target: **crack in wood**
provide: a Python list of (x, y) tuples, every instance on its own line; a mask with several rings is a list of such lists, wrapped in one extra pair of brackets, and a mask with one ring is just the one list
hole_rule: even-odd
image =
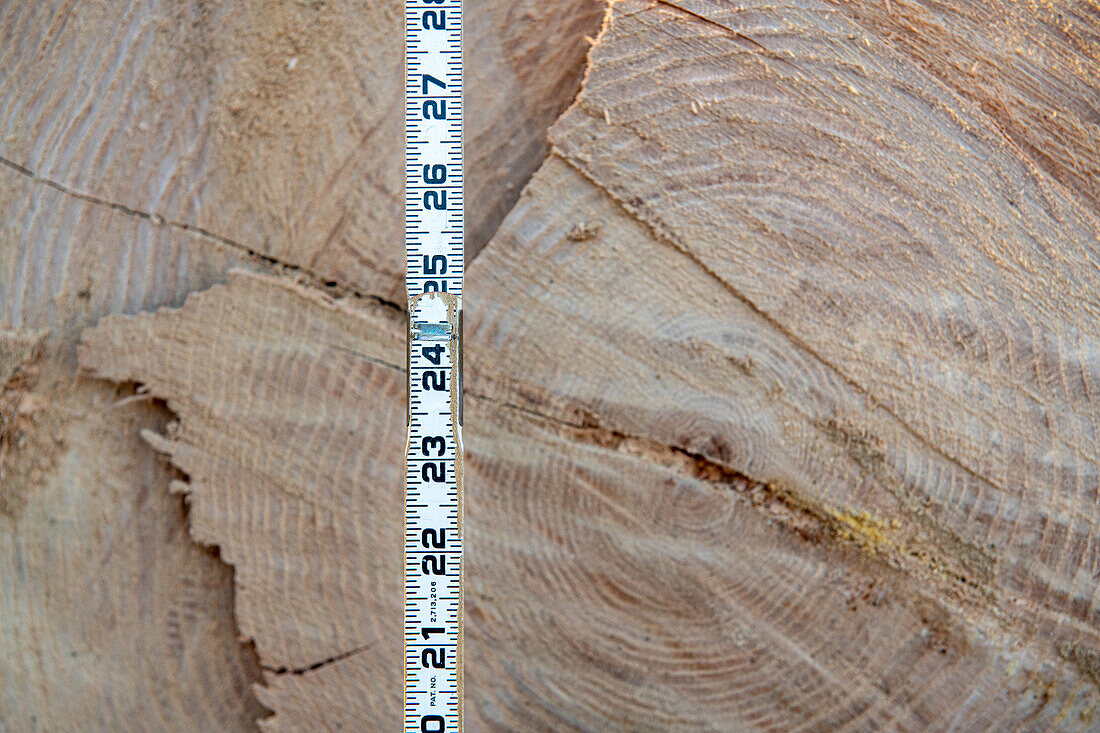
[(705, 24), (719, 28), (739, 40), (745, 41), (754, 47), (757, 51), (774, 60), (786, 63), (791, 63), (788, 59), (784, 58), (751, 37), (733, 28), (697, 12), (691, 10), (669, 0), (655, 0), (657, 4), (670, 8)]
[(46, 186), (74, 199), (146, 221), (156, 226), (161, 226), (187, 233), (200, 239), (230, 248), (264, 265), (297, 274), (309, 280), (310, 284), (333, 297), (348, 296), (373, 302), (392, 310), (404, 312), (405, 306), (372, 293), (364, 293), (337, 280), (328, 279), (308, 268), (278, 259), (230, 238), (199, 226), (185, 222), (169, 219), (159, 214), (138, 209), (73, 189), (61, 183), (39, 175), (32, 170), (0, 155), (0, 164), (38, 184)]
[(467, 396), (552, 424), (574, 441), (624, 453), (685, 474), (712, 486), (733, 491), (747, 498), (755, 510), (762, 511), (804, 540), (817, 544), (827, 540), (855, 546), (871, 556), (899, 569), (914, 562), (935, 576), (944, 578), (967, 594), (975, 592), (988, 599), (992, 593), (987, 584), (992, 581), (991, 559), (975, 571), (968, 563), (962, 562), (963, 569), (973, 570), (972, 575), (949, 568), (926, 548), (907, 546), (893, 537), (899, 526), (875, 518), (864, 512), (856, 513), (827, 506), (804, 495), (792, 487), (753, 478), (702, 454), (680, 446), (665, 444), (644, 436), (630, 434), (600, 425), (594, 417), (587, 413), (583, 422), (570, 421), (467, 389)]
[(278, 676), (285, 675), (303, 675), (312, 672), (366, 651), (373, 647), (377, 642), (371, 642), (307, 665), (292, 667), (287, 666), (275, 667), (260, 664), (261, 669), (268, 673)]
[[(713, 279), (734, 297), (796, 348), (841, 378), (846, 384), (868, 400), (871, 410), (880, 410), (894, 421), (923, 447), (958, 468), (971, 477), (1001, 493), (1007, 493), (1004, 487), (945, 451), (931, 441), (879, 400), (866, 388), (814, 349), (800, 337), (788, 329), (744, 294), (735, 286), (709, 267), (694, 253), (679, 242), (673, 234), (649, 219), (639, 216), (634, 205), (624, 200), (584, 169), (581, 163), (568, 157), (566, 153), (555, 147), (555, 153), (563, 161), (606, 195), (634, 220), (646, 227), (656, 240), (666, 245), (689, 260), (708, 276)], [(592, 115), (592, 111), (582, 109), (587, 114)]]
[[(936, 79), (960, 99), (969, 103), (972, 111), (986, 120), (990, 126), (1017, 155), (1032, 172), (1044, 179), (1047, 184), (1057, 188), (1078, 205), (1082, 211), (1094, 221), (1098, 220), (1095, 199), (1079, 187), (1071, 184), (1058, 175), (1056, 162), (1019, 131), (1021, 124), (1019, 120), (1012, 117), (1010, 109), (1001, 101), (1001, 108), (992, 105), (973, 88), (969, 88), (958, 78), (945, 73), (942, 68), (916, 52), (912, 45), (901, 42), (896, 35), (878, 29), (851, 4), (834, 0), (828, 0), (865, 33), (875, 38), (911, 64)], [(1074, 156), (1074, 172), (1079, 174), (1077, 160)], [(890, 2), (886, 0), (886, 6), (890, 16)], [(1009, 130), (1009, 124), (1014, 124), (1015, 129)], [(666, 0), (656, 0), (667, 5)]]
[(343, 352), (367, 362), (403, 373), (407, 371), (405, 367), (349, 348), (333, 344), (328, 344), (328, 347), (338, 351)]

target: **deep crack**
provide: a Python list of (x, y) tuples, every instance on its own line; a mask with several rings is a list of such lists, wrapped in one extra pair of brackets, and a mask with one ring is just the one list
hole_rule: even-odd
[(265, 665), (261, 665), (261, 669), (271, 674), (278, 675), (303, 675), (307, 673), (315, 671), (324, 667), (343, 660), (363, 652), (374, 646), (376, 642), (372, 642), (307, 665), (295, 667), (282, 666), (277, 668)]

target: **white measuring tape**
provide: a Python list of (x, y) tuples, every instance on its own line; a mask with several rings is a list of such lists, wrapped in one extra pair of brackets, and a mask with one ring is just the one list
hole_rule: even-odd
[(409, 315), (408, 348), (409, 403), (405, 495), (404, 730), (408, 733), (452, 733), (462, 730), (462, 644), (463, 622), (462, 575), (461, 297), (464, 264), (463, 125), (462, 0), (406, 0), (405, 11), (406, 275)]

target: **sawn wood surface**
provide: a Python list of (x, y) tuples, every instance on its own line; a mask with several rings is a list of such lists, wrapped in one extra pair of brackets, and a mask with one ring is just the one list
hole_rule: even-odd
[[(467, 710), (472, 730), (1092, 730), (1098, 701), (1096, 512), (1097, 222), (1090, 170), (1095, 166), (1095, 10), (1084, 4), (1017, 9), (801, 2), (786, 5), (620, 1), (608, 13), (578, 100), (551, 130), (552, 153), (470, 271), (467, 293)], [(269, 671), (261, 699), (275, 711), (271, 729), (388, 719), (399, 709), (399, 492), (403, 427), (402, 312), (327, 296), (283, 279), (239, 273), (175, 311), (108, 320), (85, 336), (81, 363), (99, 376), (144, 384), (181, 417), (178, 430), (148, 439), (188, 475), (194, 536), (218, 544), (236, 569), (239, 621)], [(1017, 48), (990, 54), (970, 39), (989, 22)]]

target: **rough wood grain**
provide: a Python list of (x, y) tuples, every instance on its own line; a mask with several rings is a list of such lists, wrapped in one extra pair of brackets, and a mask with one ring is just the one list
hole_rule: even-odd
[[(34, 387), (38, 374), (38, 361), (41, 355), (41, 347), (45, 332), (25, 332), (0, 330), (0, 480), (4, 479), (4, 459), (10, 448), (18, 449), (22, 442), (25, 425), (40, 408), (35, 399), (27, 400), (28, 392)], [(8, 489), (10, 482), (0, 483), (0, 514), (11, 515), (20, 503), (18, 495)]]
[[(2, 349), (30, 338), (41, 346), (35, 382), (19, 374), (0, 398), (0, 538), (8, 574), (0, 573), (0, 656), (4, 657), (0, 730), (249, 730), (267, 713), (248, 690), (260, 673), (250, 649), (240, 647), (232, 606), (231, 571), (187, 538), (185, 513), (166, 487), (177, 475), (156, 462), (138, 433), (163, 430), (171, 415), (152, 397), (74, 376), (76, 334), (108, 313), (133, 313), (181, 303), (186, 294), (224, 279), (227, 268), (288, 269), (326, 290), (390, 298), (400, 285), (400, 249), (392, 247), (400, 220), (400, 82), (400, 2), (245, 3), (144, 1), (128, 5), (95, 1), (0, 4), (0, 328)], [(545, 130), (577, 91), (587, 35), (597, 30), (603, 8), (594, 0), (578, 0), (551, 8), (535, 3), (479, 3), (467, 19), (467, 35), (479, 75), (468, 82), (481, 102), (468, 117), (467, 151), (474, 159), (471, 245), (483, 244), (548, 148)]]
[(97, 383), (75, 384), (68, 368), (62, 373), (46, 359), (22, 398), (14, 422), (0, 440), (4, 450), (0, 488), (0, 645), (5, 662), (0, 667), (0, 727), (6, 731), (49, 731), (248, 730), (265, 711), (249, 690), (259, 671), (250, 652), (241, 648), (233, 621), (232, 573), (214, 554), (187, 540), (184, 503), (164, 489), (179, 474), (141, 445), (140, 429), (164, 430), (166, 413), (129, 388)]
[[(997, 120), (847, 15), (821, 3), (763, 6), (616, 2), (592, 57), (583, 95), (552, 131), (555, 151), (469, 274), (469, 701), (474, 727), (509, 729), (1089, 730), (1095, 726), (1097, 683), (1095, 491), (1096, 220), (1087, 196), (1007, 139)], [(173, 402), (187, 428), (154, 444), (195, 468), (189, 490), (218, 512), (209, 541), (267, 532), (281, 515), (257, 513), (257, 490), (208, 483), (276, 455), (281, 463), (340, 449), (348, 390), (385, 373), (391, 385), (372, 394), (400, 400), (399, 329), (363, 315), (356, 330), (341, 308), (288, 284), (243, 274), (178, 311), (109, 322), (87, 336), (84, 365), (113, 379), (142, 381)], [(219, 444), (260, 421), (235, 419), (243, 408), (282, 420), (270, 434), (289, 448), (232, 452), (232, 471)], [(318, 430), (256, 385), (288, 381), (342, 416)], [(292, 694), (264, 697), (288, 722), (336, 683), (309, 685), (299, 674)], [(334, 325), (359, 334), (364, 363), (344, 366), (323, 347)], [(401, 433), (401, 410), (375, 403), (360, 440)], [(354, 678), (387, 658), (382, 647), (371, 646), (324, 669)], [(383, 588), (365, 599), (361, 625), (396, 616), (398, 601)], [(256, 625), (260, 657), (286, 646), (287, 628)], [(372, 488), (399, 474), (379, 456), (355, 481)], [(201, 387), (247, 363), (246, 384), (212, 395)], [(269, 312), (295, 314), (298, 337), (259, 326)], [(225, 345), (205, 339), (231, 312), (238, 323)], [(245, 582), (268, 587), (277, 573), (252, 566)], [(340, 483), (322, 498), (339, 506), (352, 487)], [(300, 549), (315, 529), (299, 524), (288, 532)], [(1085, 158), (1096, 154), (1070, 138), (1062, 149)], [(270, 538), (246, 548), (280, 557)], [(397, 710), (394, 690), (371, 715)], [(253, 606), (256, 619), (285, 615)], [(310, 450), (292, 451), (305, 430)]]
[[(403, 313), (380, 306), (365, 311), (330, 301), (320, 294), (285, 282), (231, 274), (229, 286), (190, 296), (186, 309), (145, 314), (97, 330), (102, 348), (85, 349), (84, 363), (112, 380), (144, 382), (154, 394), (172, 395), (167, 404), (180, 418), (180, 428), (166, 437), (146, 434), (191, 480), (176, 487), (189, 494), (191, 532), (203, 544), (216, 544), (238, 573), (237, 616), (242, 634), (254, 640), (267, 685), (256, 693), (277, 715), (262, 726), (270, 730), (335, 729), (340, 722), (355, 728), (399, 710), (400, 613), (401, 581), (400, 565), (404, 431), (404, 424)], [(215, 340), (205, 338), (213, 322), (224, 323)], [(368, 425), (363, 422), (364, 409), (376, 417)], [(177, 334), (170, 345), (160, 340), (169, 333)], [(387, 612), (377, 613), (380, 598)]]
[[(1085, 634), (1096, 652), (1098, 473), (1096, 455), (1098, 340), (1100, 231), (1093, 210), (1031, 164), (985, 115), (829, 7), (808, 3), (784, 7), (781, 25), (771, 6), (749, 10), (720, 4), (705, 9), (705, 19), (675, 7), (624, 1), (595, 53), (583, 95), (551, 132), (555, 147), (566, 160), (625, 206), (664, 240), (772, 327), (771, 343), (788, 345), (821, 374), (814, 387), (830, 401), (811, 413), (816, 429), (794, 444), (801, 453), (816, 439), (828, 441), (882, 485), (884, 510), (907, 514), (938, 536), (935, 546), (968, 581), (993, 575), (1004, 599), (1027, 599), (1021, 607), (1047, 633)], [(696, 450), (722, 461), (721, 447), (697, 443), (712, 434), (730, 435), (729, 423), (693, 424)], [(640, 423), (634, 396), (628, 406), (598, 409), (629, 432)], [(666, 81), (640, 96), (636, 69), (661, 66)], [(852, 498), (848, 482), (813, 481), (829, 502)], [(841, 398), (873, 404), (868, 420), (850, 421)], [(713, 61), (701, 70), (697, 59), (706, 52)], [(734, 14), (746, 19), (729, 31)]]
[[(404, 291), (402, 236), (402, 112), (403, 16), (401, 3), (388, 0), (325, 2), (172, 2), (145, 0), (123, 9), (106, 0), (73, 4), (59, 1), (7, 4), (0, 12), (0, 157), (59, 186), (212, 235), (215, 240), (246, 252), (255, 252), (356, 290), (396, 301)], [(472, 2), (466, 19), (470, 104), (467, 120), (470, 252), (481, 247), (546, 152), (545, 130), (574, 95), (587, 45), (583, 35), (595, 32), (603, 9), (597, 0), (555, 3)]]
[(241, 645), (233, 617), (231, 572), (211, 551), (190, 543), (182, 500), (167, 493), (167, 485), (178, 474), (150, 453), (138, 434), (144, 429), (163, 429), (170, 416), (146, 394), (75, 376), (75, 341), (81, 329), (104, 313), (133, 311), (181, 302), (184, 293), (219, 281), (228, 265), (250, 263), (232, 250), (120, 210), (74, 197), (0, 166), (0, 323), (17, 326), (12, 338), (34, 343), (40, 358), (10, 381), (0, 399), (0, 617), (0, 728), (6, 731), (133, 730), (250, 730), (265, 711), (249, 690), (259, 671), (251, 651)]
[(834, 3), (834, 7), (944, 83), (960, 96), (978, 106), (1016, 149), (1068, 189), (1095, 212), (1100, 210), (1100, 104), (1097, 97), (1097, 80), (1100, 76), (1100, 40), (1096, 33), (1098, 7), (1095, 3), (1040, 0), (1017, 2), (908, 2), (901, 0)]
[[(1096, 536), (1097, 261), (1095, 83), (1097, 15), (1089, 3), (1050, 3), (1031, 10), (1002, 4), (615, 2), (591, 58), (583, 95), (552, 131), (554, 151), (468, 274), (468, 701), (471, 730), (1094, 730), (1100, 700)], [(142, 382), (180, 415), (180, 427), (144, 433), (189, 476), (175, 486), (193, 502), (192, 533), (234, 563), (241, 631), (254, 639), (267, 686), (257, 689), (273, 730), (367, 726), (396, 716), (401, 448), (404, 425), (401, 314), (374, 302), (337, 301), (301, 283), (240, 272), (176, 310), (109, 319), (85, 336), (82, 364), (110, 380)]]
[[(981, 603), (973, 604), (953, 579), (899, 559), (895, 539), (901, 534), (889, 521), (801, 496), (651, 439), (537, 414), (540, 403), (508, 404), (483, 394), (497, 356), (483, 330), (471, 333), (478, 363), (468, 393), (468, 707), (471, 729), (807, 730), (1090, 728), (1098, 697), (1094, 681), (1025, 624)], [(404, 423), (401, 321), (388, 312), (354, 310), (285, 281), (241, 273), (209, 292), (193, 295), (183, 309), (108, 321), (86, 335), (81, 363), (112, 380), (143, 382), (181, 416), (181, 426), (166, 437), (146, 435), (190, 476), (193, 531), (201, 542), (217, 541), (236, 568), (241, 629), (254, 636), (269, 687), (258, 690), (262, 701), (277, 712), (264, 728), (290, 731), (308, 723), (328, 729), (390, 719), (399, 711), (400, 523), (401, 446)], [(574, 218), (554, 213), (558, 207), (602, 221), (604, 236), (644, 242), (644, 229), (595, 188), (586, 199), (563, 202), (552, 169), (543, 171), (524, 198), (540, 202), (553, 255), (590, 255), (598, 249), (567, 239)], [(720, 358), (730, 392), (751, 398), (750, 379)], [(605, 347), (599, 364), (622, 364), (622, 355)], [(215, 323), (230, 324), (214, 342), (207, 337)], [(674, 392), (683, 375), (664, 374)], [(527, 204), (522, 221), (539, 219)]]
[[(878, 563), (867, 598), (921, 608), (892, 589), (879, 596), (888, 567), (905, 574), (904, 589), (934, 600), (937, 610), (920, 613), (924, 623), (940, 618), (961, 625), (939, 638), (967, 640), (967, 645), (943, 644), (950, 653), (987, 655), (987, 674), (1014, 689), (997, 692), (972, 669), (936, 692), (913, 679), (902, 682), (882, 668), (878, 690), (892, 700), (911, 699), (929, 707), (913, 720), (903, 704), (884, 720), (868, 720), (854, 708), (827, 723), (795, 717), (759, 726), (781, 731), (805, 722), (812, 729), (874, 730), (895, 725), (905, 730), (1091, 728), (1098, 693), (1093, 675), (1097, 632), (1091, 608), (1077, 599), (1093, 596), (1096, 582), (1087, 559), (1072, 553), (1060, 566), (1078, 563), (1074, 596), (1042, 595), (1059, 577), (1047, 567), (1021, 579), (1016, 568), (1063, 550), (1059, 534), (1041, 532), (1045, 526), (1087, 526), (1071, 503), (1048, 502), (1046, 494), (1010, 485), (1020, 498), (1005, 513), (1005, 528), (989, 542), (987, 513), (1005, 496), (949, 459), (795, 341), (669, 241), (659, 237), (563, 161), (555, 157), (545, 165), (469, 276), (488, 297), (472, 298), (468, 328), (470, 390), (577, 426), (595, 426), (691, 460), (703, 476), (749, 477), (756, 508), (804, 542), (797, 555), (836, 545), (860, 551)], [(902, 621), (869, 634), (866, 625), (822, 605), (797, 627), (827, 628), (829, 644), (838, 638), (893, 659), (905, 656), (892, 645), (912, 631)], [(789, 580), (805, 592), (765, 604), (772, 616), (753, 627), (760, 634), (780, 619), (822, 602), (814, 578)], [(1025, 657), (1039, 663), (1018, 682), (1007, 682), (1018, 662), (989, 651), (1031, 646)], [(780, 700), (785, 674), (765, 675), (754, 668), (762, 700)], [(509, 478), (502, 483), (542, 491), (542, 483)], [(554, 334), (555, 357), (535, 334)], [(772, 565), (767, 556), (746, 575), (764, 573)], [(832, 655), (809, 653), (816, 664), (831, 664)], [(1046, 698), (1041, 690), (1051, 683), (1065, 690)], [(819, 700), (805, 704), (811, 710), (834, 709)], [(755, 540), (730, 534), (731, 545)], [(613, 504), (633, 508), (637, 499)]]
[[(576, 96), (584, 70), (589, 41), (597, 34), (605, 11), (605, 0), (571, 0), (548, 3), (542, 0), (498, 0), (466, 4), (464, 21), (465, 77), (467, 126), (464, 132), (466, 191), (466, 258), (471, 259), (485, 246), (518, 197), (521, 190), (550, 151), (546, 131)], [(394, 149), (386, 149), (386, 156), (375, 163), (386, 170), (400, 170), (402, 161)], [(396, 225), (399, 234), (404, 221)], [(384, 251), (392, 252), (388, 241)], [(399, 203), (393, 212), (401, 212)]]

